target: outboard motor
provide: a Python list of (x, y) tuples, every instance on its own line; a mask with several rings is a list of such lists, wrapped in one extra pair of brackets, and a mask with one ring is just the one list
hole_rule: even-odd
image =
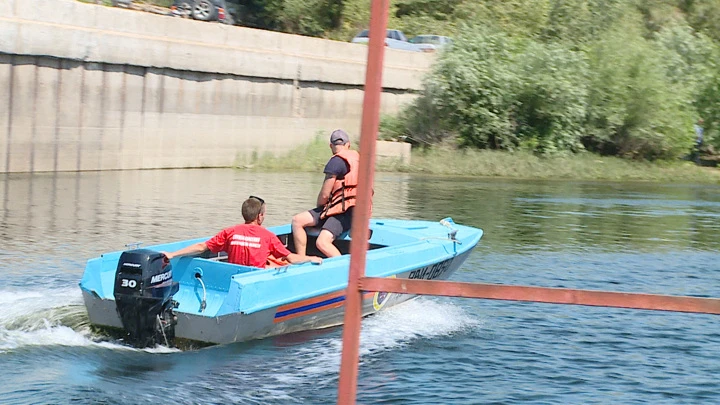
[(172, 281), (172, 268), (167, 258), (161, 253), (146, 249), (137, 249), (124, 252), (120, 256), (115, 276), (114, 295), (117, 311), (127, 335), (128, 341), (136, 347), (145, 347), (158, 344), (170, 345), (174, 337), (174, 327), (177, 322), (177, 317), (172, 313), (177, 303), (171, 298), (179, 289), (179, 284)]

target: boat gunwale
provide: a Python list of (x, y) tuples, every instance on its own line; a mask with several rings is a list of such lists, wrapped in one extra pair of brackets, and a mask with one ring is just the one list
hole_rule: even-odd
[[(470, 242), (463, 240), (462, 244), (467, 243), (470, 247), (450, 253), (450, 251), (438, 259), (428, 260), (420, 262), (414, 262), (397, 270), (392, 270), (377, 274), (373, 274), (372, 277), (388, 277), (435, 264), (445, 260), (452, 259), (474, 249), (479, 243), (484, 232), (479, 228), (476, 237), (472, 238)], [(347, 288), (347, 279), (346, 281), (326, 288), (315, 290), (302, 294), (294, 296), (290, 299), (268, 301), (268, 304), (257, 305), (240, 311), (249, 314), (280, 306), (325, 294), (336, 292)], [(400, 245), (387, 248), (397, 248), (417, 245), (418, 246), (425, 243), (437, 242), (438, 239), (423, 239)], [(376, 256), (382, 254), (387, 254), (387, 250), (383, 249), (375, 249), (367, 252), (367, 262), (371, 262), (371, 255)], [(254, 274), (243, 273), (232, 276), (233, 281), (240, 282), (234, 279), (239, 276), (243, 276), (254, 277), (266, 275), (255, 272), (250, 272)], [(349, 270), (349, 262), (350, 254), (341, 256), (341, 259), (346, 259), (348, 268), (345, 271)], [(449, 242), (446, 242), (437, 247), (442, 248), (447, 246)], [(292, 275), (302, 274), (297, 272)], [(331, 270), (330, 267), (324, 270)], [(316, 271), (319, 269), (313, 269), (312, 271)]]

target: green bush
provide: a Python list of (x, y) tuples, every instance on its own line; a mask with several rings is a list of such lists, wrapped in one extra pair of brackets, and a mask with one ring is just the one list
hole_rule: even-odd
[(607, 31), (625, 14), (632, 9), (632, 4), (624, 0), (554, 0), (549, 3), (548, 20), (540, 36), (546, 41), (569, 43), (573, 46), (580, 47), (585, 43), (593, 41), (598, 34)]
[(406, 127), (407, 123), (399, 116), (384, 114), (380, 118), (380, 123), (379, 127), (378, 139), (385, 141), (402, 141), (406, 139), (407, 135)]
[(720, 148), (720, 140), (716, 133), (720, 118), (720, 47), (704, 34), (696, 32), (691, 27), (677, 23), (665, 27), (658, 32), (654, 38), (660, 46), (664, 48), (663, 59), (668, 78), (674, 83), (678, 83), (687, 93), (688, 101), (695, 109), (696, 117), (704, 119), (705, 137), (708, 142)]
[(686, 14), (688, 22), (698, 32), (703, 32), (717, 43), (720, 42), (720, 3), (716, 0), (683, 0), (678, 2), (680, 7)]
[(479, 28), (475, 28), (457, 40), (450, 51), (445, 53), (436, 65), (425, 87), (432, 90), (425, 94), (431, 98), (427, 103), (432, 105), (453, 131), (457, 133), (462, 144), (481, 148), (504, 149), (512, 149), (519, 144), (511, 124), (511, 113), (517, 101), (515, 95), (521, 81), (512, 65), (512, 59), (520, 47), (520, 43), (506, 35)]
[(661, 47), (643, 38), (640, 30), (634, 30), (632, 25), (624, 24), (602, 36), (598, 42), (592, 46), (589, 56), (592, 73), (591, 77), (587, 136), (583, 140), (587, 149), (603, 153), (634, 158), (657, 159), (677, 158), (687, 154), (692, 146), (692, 126), (694, 111), (688, 89), (678, 82), (673, 83), (668, 77)]
[(582, 55), (565, 49), (557, 45), (517, 39), (482, 28), (474, 28), (466, 35), (459, 38), (451, 50), (443, 55), (427, 81), (423, 95), (400, 116), (406, 123), (405, 135), (422, 143), (437, 143), (456, 135), (462, 145), (481, 148), (514, 150), (520, 147), (534, 152), (547, 153), (578, 150), (582, 148), (580, 141), (586, 113), (587, 85), (587, 64)]
[(516, 108), (511, 118), (515, 133), (522, 144), (526, 145), (525, 149), (542, 153), (549, 153), (570, 151), (575, 152), (583, 148), (580, 140), (583, 132), (587, 111), (586, 107), (588, 91), (587, 87), (588, 65), (582, 54), (565, 49), (557, 45), (531, 42), (525, 51), (516, 57), (515, 64), (519, 77), (523, 78), (516, 96)]
[(324, 36), (327, 31), (336, 29), (340, 27), (344, 10), (344, 0), (247, 0), (238, 3), (238, 23), (247, 26), (273, 30), (296, 34), (315, 36)]
[[(698, 108), (698, 113), (699, 117), (704, 119), (705, 140), (708, 144), (713, 145), (716, 150), (720, 152), (720, 71), (716, 70), (715, 75), (705, 83), (699, 93), (696, 101)], [(720, 58), (720, 52), (716, 52), (717, 57)]]

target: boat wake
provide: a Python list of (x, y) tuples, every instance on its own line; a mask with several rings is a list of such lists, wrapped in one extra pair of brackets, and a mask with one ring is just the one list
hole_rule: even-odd
[[(219, 347), (209, 350), (225, 351), (224, 355), (212, 354), (214, 359), (222, 358), (230, 360), (212, 372), (213, 377), (222, 381), (231, 381), (230, 385), (243, 388), (239, 390), (228, 390), (224, 399), (228, 402), (245, 399), (250, 403), (302, 403), (298, 393), (305, 390), (332, 389), (336, 386), (342, 351), (342, 328), (337, 327), (269, 338), (255, 345), (242, 344)], [(412, 350), (417, 346), (423, 346), (424, 342), (467, 332), (482, 326), (482, 320), (468, 313), (460, 306), (447, 299), (422, 297), (386, 309), (362, 320), (360, 367), (365, 370), (385, 361), (393, 351)], [(200, 388), (184, 384), (180, 389), (184, 391), (182, 397), (189, 397)], [(233, 347), (244, 347), (241, 357), (232, 351)], [(248, 393), (246, 387), (253, 387), (253, 391)], [(214, 381), (210, 386), (218, 384)]]
[[(97, 335), (91, 330), (90, 325), (80, 292), (75, 288), (48, 290), (0, 290), (0, 307), (4, 309), (0, 313), (0, 353), (12, 351), (28, 346), (95, 346), (121, 350), (138, 350), (109, 340), (105, 336)], [(164, 347), (144, 349), (149, 352), (173, 352), (178, 350)]]
[[(147, 386), (148, 392), (179, 404), (197, 403), (189, 399), (204, 395), (211, 389), (221, 403), (301, 403), (302, 392), (314, 392), (319, 388), (327, 389), (336, 385), (342, 349), (342, 328), (310, 331), (239, 344), (214, 346), (207, 349), (168, 356), (129, 356), (124, 353), (143, 351), (153, 353), (180, 352), (164, 347), (149, 349), (135, 349), (96, 333), (91, 329), (79, 290), (67, 288), (56, 290), (0, 290), (0, 304), (5, 310), (0, 313), (0, 357), (18, 355), (42, 348), (48, 349), (60, 356), (70, 356), (74, 359), (93, 358), (85, 362), (95, 364), (79, 377), (92, 379), (101, 390), (114, 398), (115, 384), (104, 385), (107, 379), (132, 378), (133, 384), (142, 384), (137, 381), (138, 376), (151, 371), (157, 379), (166, 373), (172, 373), (172, 380), (179, 383), (167, 387)], [(421, 297), (384, 310), (363, 320), (360, 351), (362, 368), (381, 365), (393, 351), (413, 351), (424, 342), (467, 332), (481, 326), (482, 321), (468, 313), (460, 306), (447, 299)], [(92, 354), (77, 348), (102, 348)], [(226, 387), (221, 393), (213, 389), (219, 386)], [(61, 348), (73, 347), (69, 352)], [(76, 360), (67, 360), (71, 365)]]
[[(143, 351), (153, 353), (179, 352), (179, 349), (160, 346), (154, 348), (136, 349), (92, 331), (79, 291), (73, 288), (48, 290), (0, 290), (0, 306), (4, 309), (0, 314), (0, 353), (13, 351), (28, 346), (92, 346), (116, 350)], [(418, 298), (378, 313), (363, 320), (360, 351), (361, 361), (371, 361), (373, 354), (405, 346), (418, 339), (424, 339), (456, 333), (476, 326), (481, 322), (469, 315), (460, 307), (449, 302), (428, 298)], [(311, 374), (325, 374), (329, 367), (339, 367), (342, 337), (335, 334), (313, 338), (308, 344), (296, 346), (294, 355), (304, 366), (304, 372)]]
[[(461, 307), (443, 299), (421, 297), (380, 312), (363, 320), (360, 344), (360, 364), (371, 362), (382, 352), (393, 350), (411, 345), (415, 341), (461, 333), (481, 325), (481, 321), (469, 314)], [(342, 350), (342, 336), (334, 336), (315, 340), (311, 344), (298, 349), (296, 361), (302, 361), (304, 374), (327, 375), (328, 370), (338, 370), (340, 363), (340, 354)]]

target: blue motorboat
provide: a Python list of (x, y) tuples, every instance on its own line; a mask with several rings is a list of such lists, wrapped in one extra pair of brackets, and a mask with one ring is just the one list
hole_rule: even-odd
[[(91, 324), (120, 331), (124, 339), (136, 346), (173, 345), (174, 338), (211, 344), (221, 344), (244, 341), (305, 330), (324, 328), (342, 324), (350, 258), (350, 235), (343, 235), (334, 242), (343, 256), (325, 259), (321, 265), (306, 263), (264, 269), (227, 263), (225, 254), (175, 258), (169, 262), (160, 251), (174, 251), (209, 238), (201, 238), (103, 254), (88, 261), (80, 286)], [(366, 276), (434, 280), (447, 279), (458, 269), (481, 239), (483, 231), (477, 228), (455, 224), (449, 217), (438, 222), (374, 219), (370, 221), (370, 236), (366, 264)], [(414, 295), (367, 291), (363, 296), (363, 315), (368, 315), (413, 298)], [(270, 228), (292, 252), (293, 246), (290, 224)], [(309, 234), (307, 254), (320, 254), (310, 249), (316, 238)]]

